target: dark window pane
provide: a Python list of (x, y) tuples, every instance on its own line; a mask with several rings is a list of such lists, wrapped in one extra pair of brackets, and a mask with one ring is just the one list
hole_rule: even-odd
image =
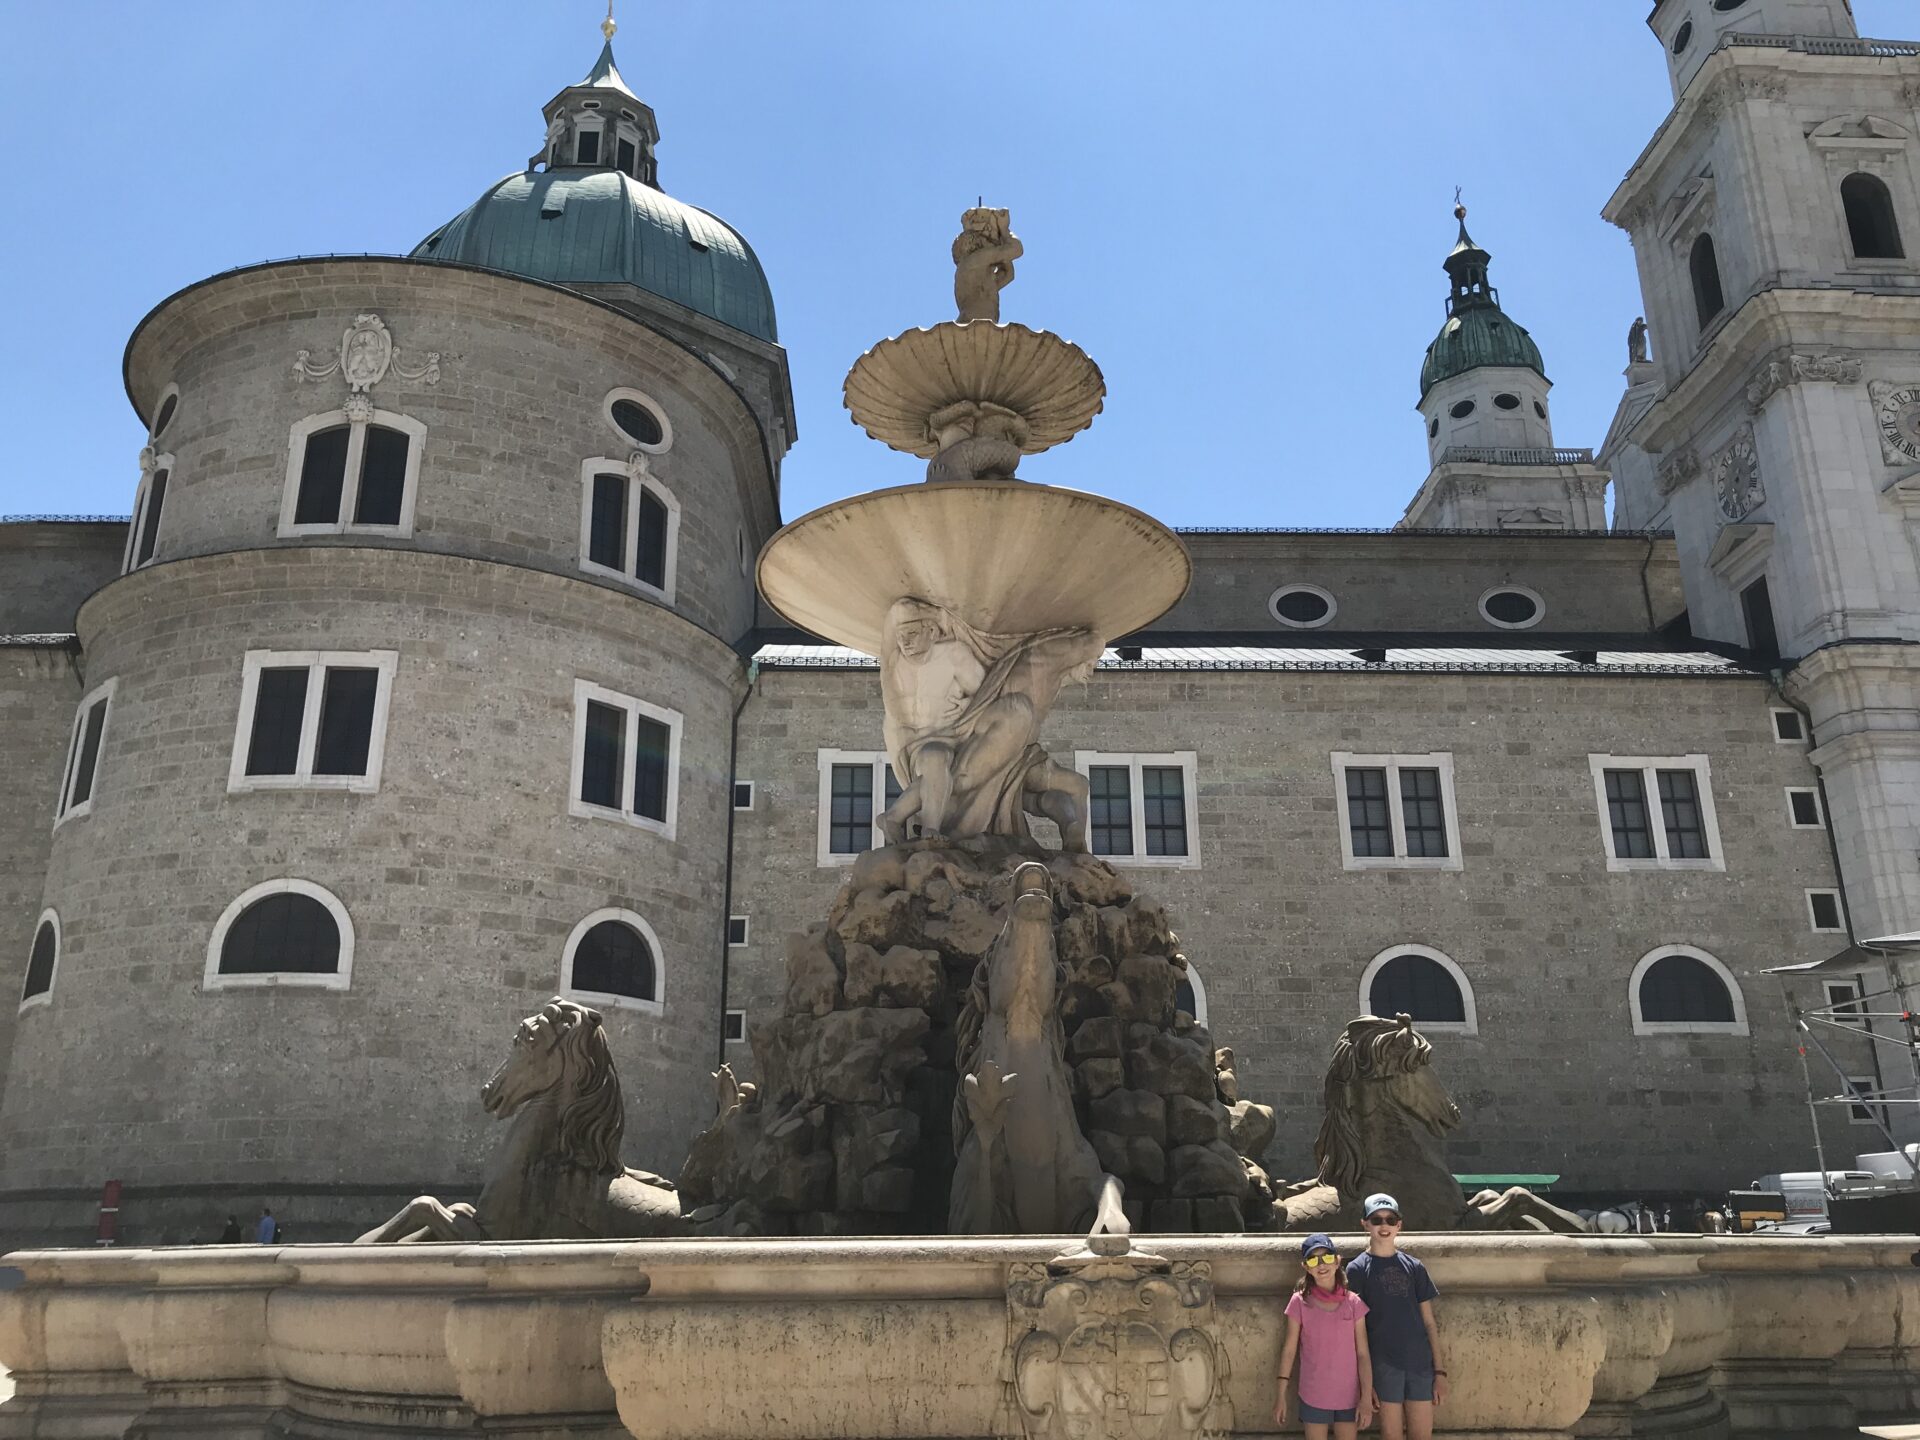
[(837, 764), (832, 767), (829, 802), (829, 851), (836, 854), (857, 854), (872, 847), (873, 789), (873, 770), (871, 765), (858, 764), (846, 765)]
[[(1851, 1121), (1864, 1124), (1883, 1123), (1878, 1107), (1869, 1103), (1858, 1103), (1849, 1106), (1849, 1116)], [(1871, 1099), (1877, 1090), (1876, 1082), (1870, 1077), (1848, 1077), (1846, 1083), (1850, 1092), (1864, 1100)]]
[(1274, 612), (1283, 619), (1304, 626), (1315, 625), (1326, 619), (1332, 609), (1329, 601), (1319, 593), (1305, 589), (1294, 589), (1280, 593), (1273, 602)]
[(1520, 591), (1502, 590), (1487, 596), (1484, 602), (1485, 613), (1493, 620), (1505, 625), (1518, 626), (1530, 623), (1538, 616), (1540, 607), (1532, 597)]
[(1466, 1016), (1464, 998), (1458, 984), (1446, 968), (1428, 956), (1409, 954), (1392, 958), (1376, 972), (1370, 988), (1369, 1003), (1373, 1014), (1385, 1017), (1406, 1013), (1416, 1021), (1464, 1023)]
[(264, 668), (259, 674), (246, 769), (247, 775), (292, 775), (297, 769), (304, 709), (309, 679), (308, 667)]
[(1605, 789), (1616, 858), (1652, 858), (1654, 853), (1643, 779), (1639, 770), (1608, 770), (1604, 772)]
[(1135, 853), (1131, 824), (1130, 770), (1124, 766), (1094, 766), (1089, 773), (1091, 849), (1097, 855), (1131, 855)]
[(1776, 737), (1782, 741), (1798, 741), (1804, 739), (1804, 733), (1799, 712), (1787, 710), (1774, 710), (1773, 715)]
[(1177, 982), (1175, 1000), (1176, 1011), (1185, 1013), (1198, 1020), (1197, 1007), (1197, 997), (1189, 978), (1183, 977)]
[(365, 668), (328, 668), (325, 674), (313, 771), (315, 775), (363, 775), (367, 772), (379, 671)]
[(667, 725), (643, 716), (635, 716), (636, 763), (635, 767), (634, 808), (635, 814), (664, 823), (667, 818), (670, 731)]
[(600, 136), (598, 130), (581, 130), (577, 137), (577, 161), (581, 164), (598, 164)]
[(745, 1040), (745, 1012), (741, 1010), (727, 1010), (723, 1017), (723, 1039), (732, 1042)]
[(381, 426), (369, 426), (365, 437), (360, 482), (353, 520), (355, 524), (393, 526), (400, 525), (410, 440), (404, 432)]
[(1439, 771), (1435, 769), (1412, 768), (1400, 770), (1400, 784), (1407, 856), (1415, 857), (1447, 857), (1448, 849)]
[(655, 999), (655, 961), (645, 940), (633, 927), (614, 919), (595, 924), (579, 942), (574, 957), (572, 984), (574, 989), (646, 1000)]
[(1144, 767), (1142, 773), (1146, 854), (1150, 856), (1184, 856), (1189, 854), (1183, 772), (1179, 767)]
[(618, 168), (624, 173), (631, 175), (635, 174), (635, 164), (638, 150), (632, 141), (623, 137), (617, 141), (617, 156)]
[(1809, 897), (1814, 927), (1820, 930), (1839, 930), (1844, 927), (1837, 892), (1815, 891)]
[(1697, 788), (1697, 778), (1693, 770), (1659, 770), (1657, 779), (1669, 858), (1709, 858)]
[(288, 892), (266, 896), (249, 907), (231, 925), (222, 944), (219, 974), (293, 973), (312, 974), (335, 973), (339, 965), (340, 933), (328, 909), (313, 897)]
[(177, 407), (178, 394), (169, 394), (163, 402), (155, 418), (151, 432), (151, 439), (158, 440), (168, 427)]
[(1750, 647), (1761, 658), (1777, 658), (1780, 653), (1776, 627), (1767, 580), (1763, 576), (1741, 591), (1741, 601)]
[(90, 800), (108, 705), (108, 700), (102, 699), (91, 707), (82, 726), (69, 799), (69, 809)]
[(667, 507), (649, 487), (642, 486), (640, 491), (635, 571), (636, 579), (663, 590), (666, 582), (668, 519)]
[(580, 800), (586, 803), (613, 808), (619, 808), (624, 740), (625, 712), (617, 708), (591, 700), (587, 703)]
[(629, 482), (624, 475), (598, 473), (594, 478), (590, 513), (588, 559), (595, 564), (616, 570), (624, 570), (624, 544), (626, 500)]
[(294, 524), (335, 524), (339, 521), (350, 427), (343, 425), (313, 433), (307, 438), (294, 514)]
[(1696, 303), (1697, 321), (1702, 330), (1723, 311), (1725, 304), (1715, 246), (1711, 235), (1702, 233), (1695, 242), (1690, 257), (1689, 265)]
[(890, 762), (884, 766), (884, 780), (885, 808), (890, 809), (901, 797), (903, 790)]
[(1811, 790), (1794, 790), (1789, 792), (1793, 823), (1800, 826), (1819, 826), (1821, 822), (1817, 793)]
[(1387, 805), (1386, 770), (1378, 768), (1350, 768), (1345, 771), (1348, 802), (1348, 816), (1353, 856), (1358, 857), (1389, 857), (1394, 855), (1390, 816)]
[(22, 996), (22, 1001), (51, 990), (57, 945), (56, 931), (52, 920), (42, 922), (37, 930), (29, 958)]
[(135, 558), (136, 566), (150, 561), (155, 553), (157, 537), (169, 479), (169, 472), (160, 469), (153, 476), (149, 484), (139, 541)]
[(658, 445), (664, 438), (664, 430), (659, 418), (649, 407), (633, 400), (622, 399), (614, 401), (610, 408), (611, 417), (618, 428), (638, 443), (644, 445)]
[(1847, 177), (1841, 186), (1843, 203), (1854, 254), (1857, 258), (1896, 259), (1905, 257), (1890, 191), (1884, 182), (1872, 175), (1857, 173)]
[(1639, 986), (1642, 1020), (1665, 1023), (1732, 1023), (1735, 1019), (1732, 997), (1717, 972), (1700, 960), (1690, 956), (1670, 955), (1657, 960), (1644, 972)]

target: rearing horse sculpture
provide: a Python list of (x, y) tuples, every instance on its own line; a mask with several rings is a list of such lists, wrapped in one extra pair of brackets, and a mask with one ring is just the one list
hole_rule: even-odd
[(957, 1159), (950, 1200), (950, 1232), (957, 1234), (1007, 1234), (1128, 1233), (1119, 1179), (1104, 1173), (1097, 1154), (1078, 1128), (1065, 1061), (1065, 1033), (1056, 1004), (1064, 973), (1054, 950), (1052, 897), (1047, 867), (1031, 860), (1018, 868), (1003, 928), (990, 954), (976, 967), (966, 1005), (957, 1023), (958, 1063), (963, 1080), (954, 1105), (953, 1128)]

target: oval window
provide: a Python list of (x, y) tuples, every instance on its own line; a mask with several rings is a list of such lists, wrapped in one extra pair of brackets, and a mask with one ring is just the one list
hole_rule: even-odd
[(1725, 13), (1736, 10), (1745, 4), (1747, 0), (1713, 0), (1713, 7), (1716, 12)]
[(170, 390), (162, 401), (154, 420), (150, 435), (151, 439), (158, 440), (167, 428), (174, 416), (178, 401), (178, 392)]
[(1479, 607), (1484, 618), (1499, 628), (1526, 628), (1538, 622), (1544, 614), (1544, 605), (1539, 596), (1526, 588), (1508, 586), (1496, 588), (1487, 592), (1481, 599)]
[(1681, 54), (1689, 47), (1694, 31), (1693, 21), (1689, 20), (1681, 25), (1675, 34), (1672, 43), (1672, 50), (1675, 55)]
[(1533, 405), (1533, 409), (1538, 417), (1544, 421), (1547, 417), (1547, 412), (1546, 408), (1542, 402), (1536, 400)]
[(630, 399), (617, 399), (611, 404), (610, 415), (616, 427), (638, 444), (644, 446), (658, 446), (665, 439), (665, 430), (657, 414), (649, 407)]
[(1439, 421), (1437, 417), (1431, 421), (1429, 428), (1429, 434), (1430, 438), (1436, 437), (1439, 430)]
[(1449, 413), (1453, 419), (1460, 420), (1468, 417), (1475, 411), (1475, 401), (1468, 399), (1459, 402), (1452, 406)]
[(1494, 396), (1494, 404), (1501, 410), (1510, 411), (1518, 409), (1522, 402), (1518, 396), (1510, 393), (1505, 393)]
[(1318, 628), (1330, 621), (1337, 609), (1337, 604), (1329, 592), (1312, 585), (1292, 585), (1276, 591), (1270, 600), (1270, 609), (1274, 616), (1284, 624), (1296, 628)]

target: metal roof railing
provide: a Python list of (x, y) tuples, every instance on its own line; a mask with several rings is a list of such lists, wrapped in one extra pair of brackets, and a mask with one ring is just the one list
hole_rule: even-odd
[(1511, 466), (1552, 466), (1593, 464), (1594, 452), (1591, 448), (1500, 448), (1455, 446), (1446, 448), (1439, 457), (1438, 464), (1471, 463)]
[(125, 515), (75, 514), (0, 514), (0, 524), (43, 523), (80, 523), (127, 524), (132, 517)]
[(1722, 37), (1716, 49), (1738, 46), (1773, 48), (1811, 55), (1883, 58), (1920, 57), (1920, 43), (1844, 37), (1792, 35), (1771, 35), (1730, 32)]

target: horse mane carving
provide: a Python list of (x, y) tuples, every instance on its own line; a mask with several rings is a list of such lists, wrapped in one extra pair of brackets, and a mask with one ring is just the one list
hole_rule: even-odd
[(571, 1095), (558, 1117), (556, 1147), (565, 1162), (599, 1175), (616, 1175), (625, 1172), (620, 1158), (624, 1124), (623, 1096), (600, 1013), (557, 996), (543, 1007), (544, 1014), (557, 1033), (556, 1048), (563, 1063), (562, 1093)]
[(1432, 1045), (1414, 1029), (1411, 1017), (1402, 1013), (1390, 1019), (1366, 1015), (1350, 1021), (1335, 1045), (1324, 1083), (1324, 1119), (1313, 1148), (1321, 1181), (1345, 1194), (1354, 1191), (1361, 1182), (1365, 1157), (1350, 1088), (1360, 1081), (1393, 1078), (1410, 1074), (1431, 1064)]

